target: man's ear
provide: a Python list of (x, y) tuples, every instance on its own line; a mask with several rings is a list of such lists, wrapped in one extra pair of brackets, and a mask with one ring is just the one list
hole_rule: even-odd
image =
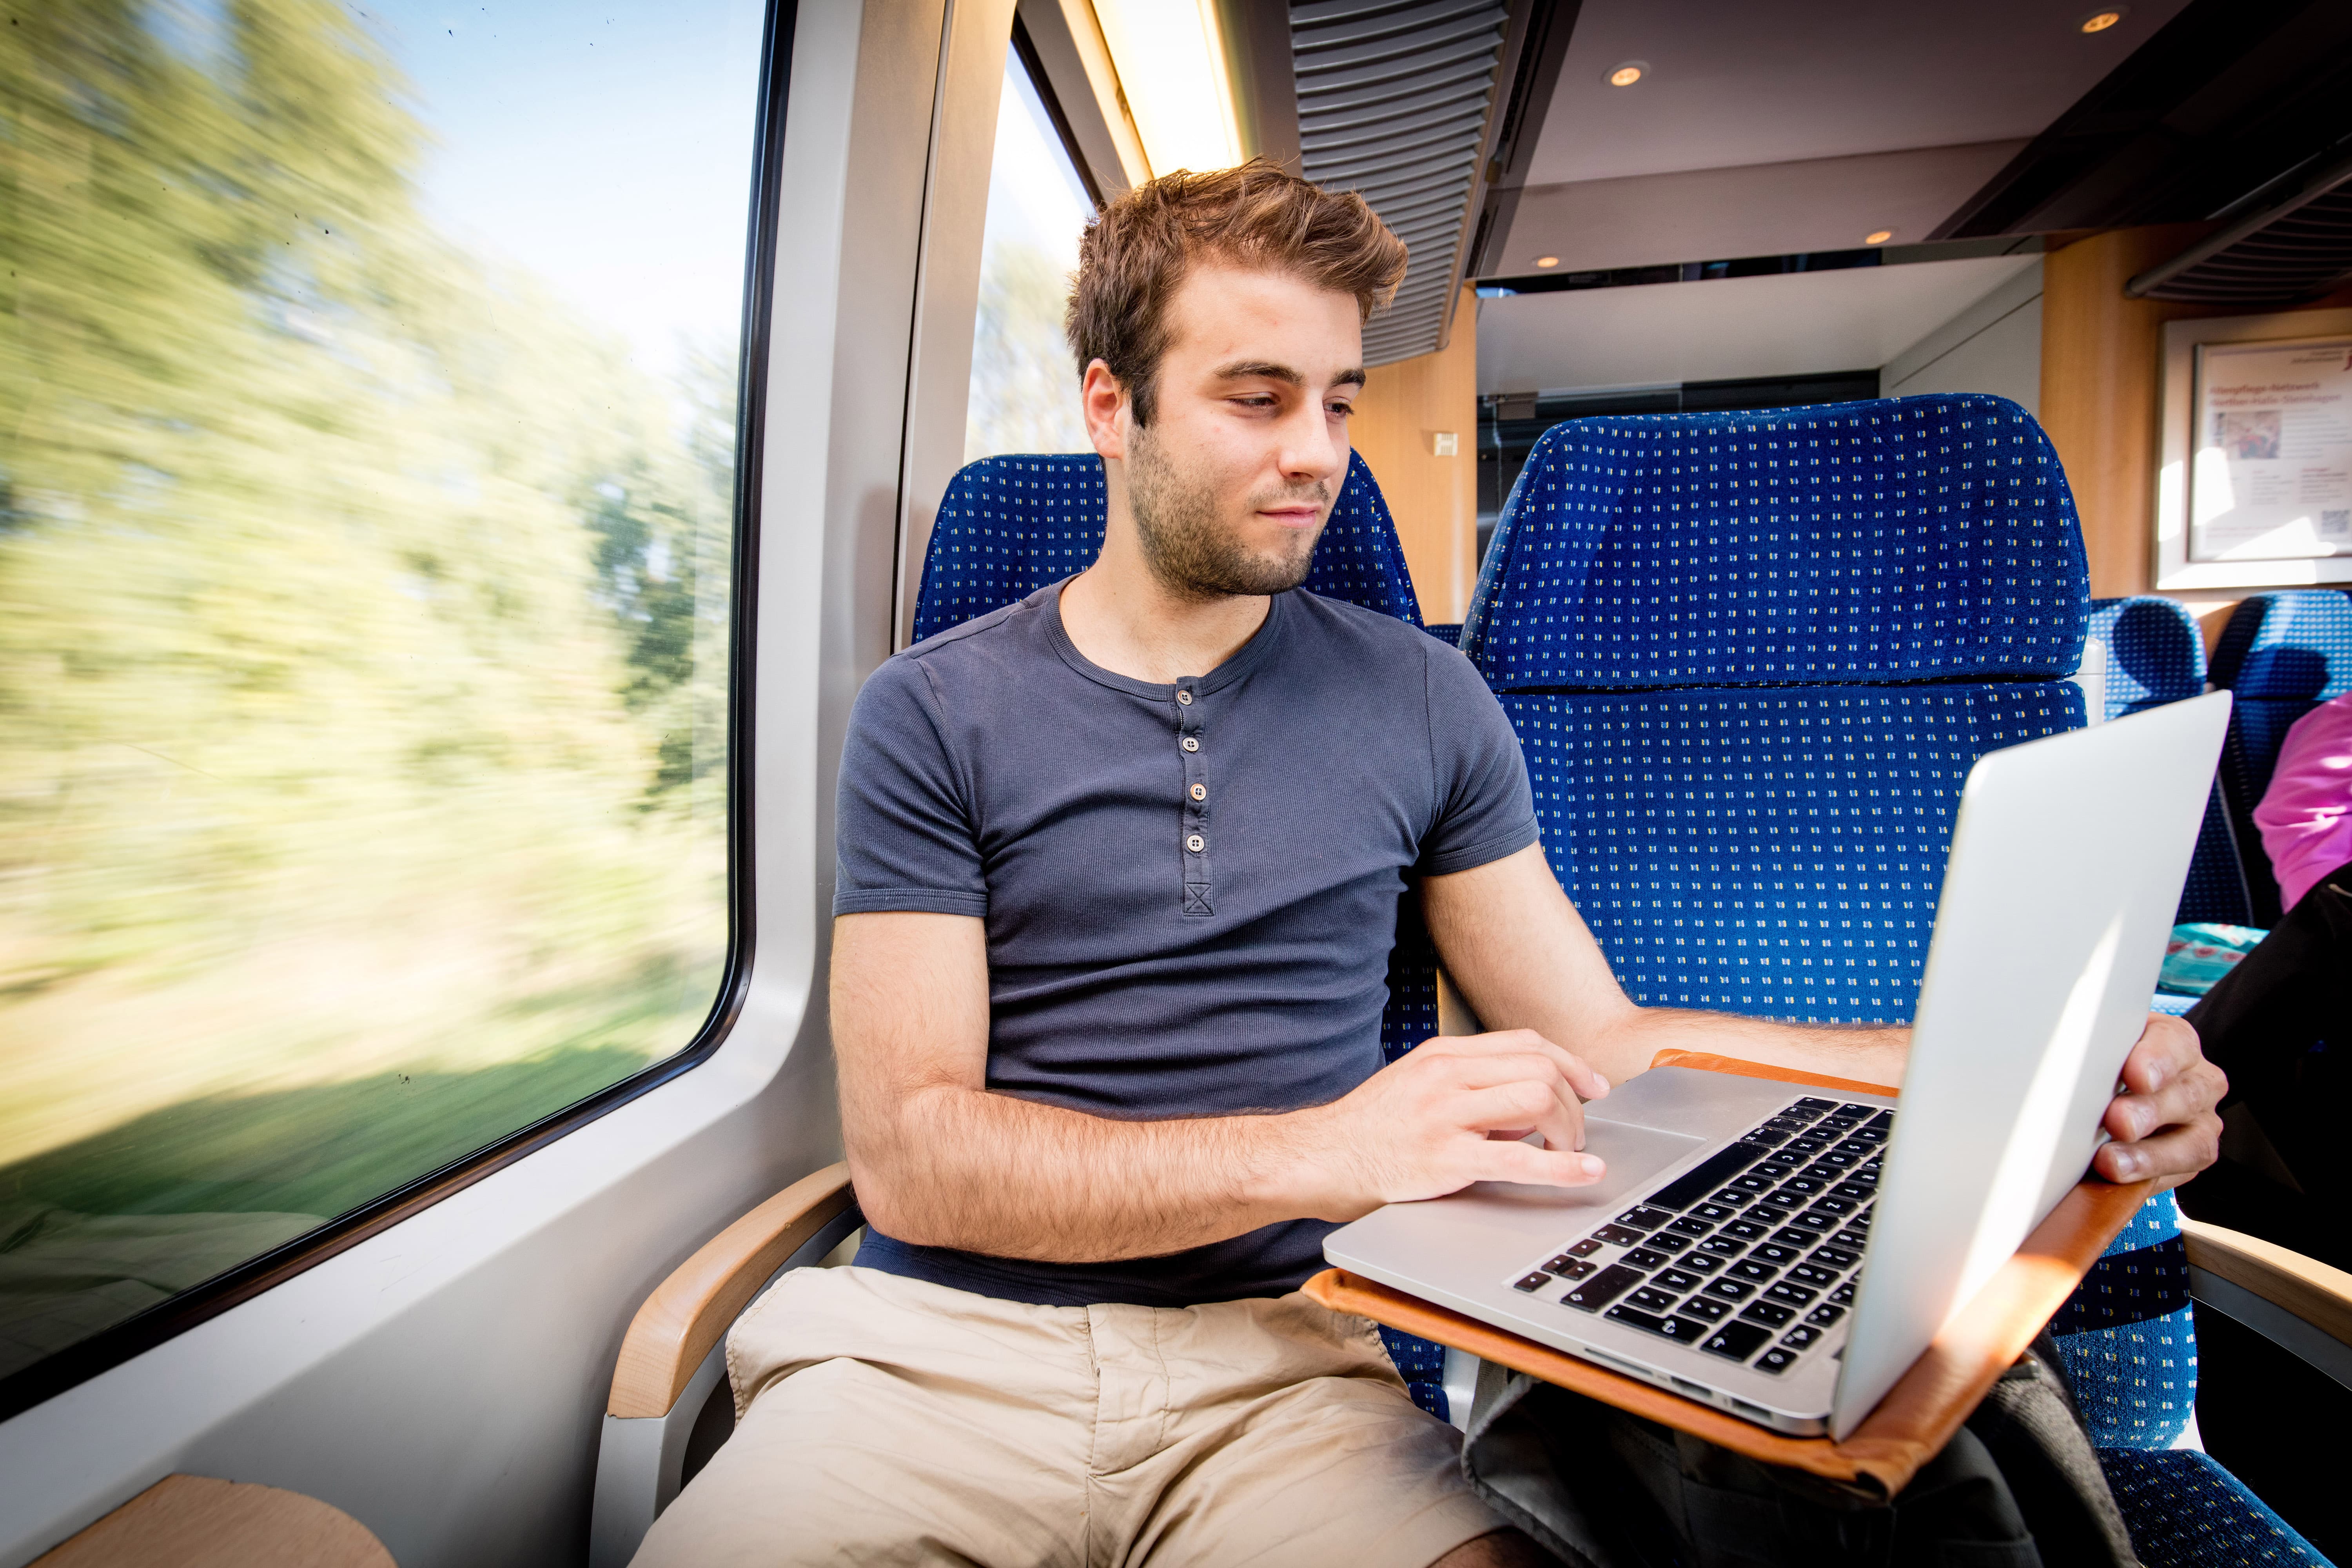
[(1124, 458), (1128, 421), (1121, 416), (1129, 409), (1129, 393), (1102, 359), (1097, 358), (1087, 365), (1082, 384), (1082, 412), (1093, 447), (1104, 459)]

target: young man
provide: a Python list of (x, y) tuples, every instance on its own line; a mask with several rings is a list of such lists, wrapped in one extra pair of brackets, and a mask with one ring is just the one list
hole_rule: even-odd
[[(855, 1268), (793, 1273), (734, 1330), (730, 1362), (743, 1423), (649, 1537), (643, 1562), (1471, 1565), (1538, 1560), (1465, 1489), (1454, 1431), (1412, 1406), (1368, 1322), (1335, 1317), (1297, 1294), (1333, 1223), (1489, 1179), (1573, 1186), (1601, 1173), (1581, 1146), (1580, 1109), (1672, 1043), (1892, 1083), (1902, 1070), (1903, 1032), (1813, 1029), (1633, 1005), (1543, 860), (1519, 746), (1500, 708), (1463, 658), (1402, 623), (1295, 591), (1347, 471), (1364, 320), (1402, 276), (1404, 249), (1362, 203), (1259, 166), (1155, 182), (1114, 203), (1086, 237), (1070, 318), (1088, 428), (1108, 477), (1108, 532), (1095, 566), (889, 660), (859, 697), (842, 764), (832, 1010), (848, 1161), (870, 1228)], [(2099, 1163), (2107, 1175), (2184, 1177), (2212, 1159), (2220, 1083), (2183, 1025), (2158, 1020), (2135, 1053)], [(1434, 1040), (1383, 1068), (1378, 1038), (1397, 897), (1417, 877), (1432, 932), (1455, 982), (1493, 1034)]]

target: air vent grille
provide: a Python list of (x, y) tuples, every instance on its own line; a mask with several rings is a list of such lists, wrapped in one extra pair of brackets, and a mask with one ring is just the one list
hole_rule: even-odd
[(1435, 350), (1458, 269), (1465, 221), (1494, 101), (1510, 13), (1499, 0), (1301, 0), (1290, 7), (1303, 175), (1319, 184), (1359, 192), (1409, 247), (1409, 270), (1391, 307), (1365, 328), (1366, 363), (1382, 364)]
[(2346, 184), (2307, 203), (2146, 290), (2147, 297), (2179, 301), (2221, 304), (2291, 303), (2322, 294), (2352, 273), (2352, 184)]

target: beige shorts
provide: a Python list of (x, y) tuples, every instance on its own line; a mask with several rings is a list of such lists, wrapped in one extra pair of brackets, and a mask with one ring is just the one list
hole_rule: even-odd
[(805, 1268), (788, 1275), (733, 1328), (727, 1354), (740, 1417), (734, 1435), (656, 1522), (635, 1561), (639, 1568), (728, 1568), (792, 1564), (1171, 1565), (1421, 1568), (1503, 1522), (1470, 1492), (1458, 1469), (1458, 1433), (1414, 1407), (1369, 1321), (1331, 1313), (1298, 1294), (1166, 1310), (1135, 1306), (1047, 1307), (1008, 1302), (865, 1268)]

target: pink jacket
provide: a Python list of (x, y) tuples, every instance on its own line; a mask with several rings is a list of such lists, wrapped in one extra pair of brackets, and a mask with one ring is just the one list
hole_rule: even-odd
[(2352, 861), (2352, 692), (2322, 704), (2293, 725), (2284, 743), (2271, 784), (2253, 815), (2281, 889), (2284, 907), (2292, 909), (2322, 877)]

